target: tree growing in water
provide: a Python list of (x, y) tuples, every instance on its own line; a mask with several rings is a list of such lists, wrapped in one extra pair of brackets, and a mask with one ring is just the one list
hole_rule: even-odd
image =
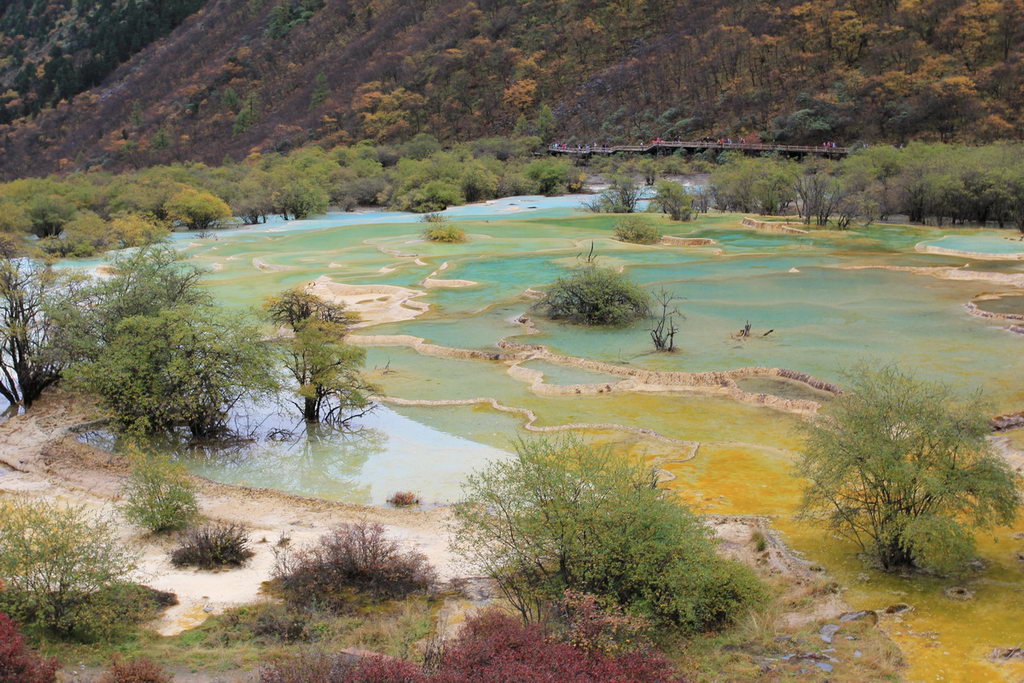
[(230, 411), (242, 402), (261, 399), (274, 393), (277, 388), (272, 357), (268, 353), (259, 327), (244, 317), (220, 313), (210, 307), (190, 306), (163, 310), (151, 315), (139, 315), (125, 319), (117, 327), (114, 337), (95, 360), (76, 365), (70, 373), (77, 385), (98, 393), (122, 429), (142, 434), (172, 430), (184, 425), (197, 438), (213, 437), (225, 431)]
[(980, 398), (958, 399), (946, 386), (919, 381), (891, 367), (877, 370), (861, 367), (851, 379), (851, 390), (831, 403), (827, 413), (810, 426), (807, 444), (798, 470), (810, 482), (803, 499), (803, 515), (825, 522), (835, 531), (852, 540), (887, 570), (912, 567), (952, 573), (961, 568), (974, 550), (973, 531), (1012, 523), (1022, 499), (1015, 473), (993, 452), (985, 439), (991, 428)]
[(366, 413), (370, 407), (368, 396), (372, 388), (359, 373), (365, 361), (365, 350), (344, 342), (347, 332), (359, 318), (342, 305), (329, 302), (295, 287), (267, 300), (265, 306), (268, 316), (273, 323), (288, 330), (292, 334), (277, 341), (285, 368), (297, 385), (295, 404), (307, 422), (343, 424)]
[(62, 307), (80, 299), (83, 279), (65, 271), (54, 270), (47, 265), (30, 261), (12, 247), (0, 253), (0, 395), (12, 405), (22, 404), (27, 407), (39, 398), (43, 391), (58, 381), (69, 363), (60, 349), (64, 345), (65, 332), (49, 314), (50, 310)]
[(623, 275), (611, 269), (593, 265), (586, 265), (566, 277), (559, 278), (535, 307), (552, 319), (563, 320), (574, 324), (620, 326), (639, 320), (648, 314), (650, 301), (647, 292)]
[(666, 289), (661, 289), (655, 295), (655, 301), (660, 311), (652, 316), (652, 327), (649, 331), (656, 351), (673, 352), (675, 349), (675, 336), (679, 331), (675, 321), (681, 314), (674, 304), (677, 299), (672, 292)]

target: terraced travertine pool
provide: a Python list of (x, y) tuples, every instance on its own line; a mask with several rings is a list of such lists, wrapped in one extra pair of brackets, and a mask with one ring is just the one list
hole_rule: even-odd
[[(430, 306), (416, 318), (367, 327), (368, 375), (388, 400), (355, 435), (299, 434), (294, 439), (264, 440), (231, 452), (187, 456), (190, 468), (214, 480), (376, 505), (396, 490), (411, 489), (433, 504), (455, 500), (464, 474), (508, 452), (510, 439), (533, 430), (573, 424), (589, 437), (613, 444), (626, 457), (643, 457), (675, 477), (667, 483), (702, 512), (770, 515), (792, 546), (837, 576), (854, 608), (876, 608), (907, 601), (915, 610), (885, 626), (910, 659), (909, 678), (917, 680), (1023, 679), (1024, 665), (988, 661), (991, 649), (1024, 643), (1024, 522), (980, 536), (979, 543), (987, 567), (966, 581), (976, 599), (954, 603), (942, 595), (951, 580), (893, 577), (865, 568), (850, 545), (793, 517), (802, 486), (791, 468), (801, 445), (799, 411), (776, 409), (749, 397), (779, 396), (783, 409), (829, 396), (799, 380), (757, 375), (739, 377), (732, 395), (691, 388), (633, 393), (622, 383), (628, 370), (690, 372), (727, 371), (750, 367), (783, 368), (842, 385), (845, 372), (860, 362), (891, 363), (966, 391), (983, 390), (991, 397), (994, 413), (1024, 410), (1024, 336), (1009, 331), (1012, 321), (973, 315), (964, 305), (973, 300), (996, 301), (1024, 286), (1024, 262), (920, 252), (921, 242), (992, 255), (1015, 254), (1003, 231), (951, 232), (884, 224), (842, 233), (821, 231), (805, 235), (768, 235), (741, 228), (738, 216), (716, 214), (688, 223), (663, 223), (666, 234), (712, 238), (715, 244), (699, 247), (625, 245), (611, 239), (615, 217), (580, 214), (578, 197), (516, 198), (448, 211), (471, 236), (456, 246), (422, 242), (414, 217), (401, 214), (337, 214), (311, 221), (272, 224), (218, 235), (215, 239), (176, 242), (190, 260), (210, 269), (206, 282), (228, 307), (254, 307), (271, 294), (321, 278), (354, 285), (396, 285), (424, 292), (414, 300)], [(534, 319), (535, 333), (516, 320), (533, 303), (530, 294), (577, 266), (593, 243), (600, 264), (622, 269), (646, 287), (672, 291), (684, 316), (675, 354), (653, 354), (644, 323), (623, 329), (585, 329)], [(487, 359), (500, 340), (547, 346), (551, 356), (506, 363)], [(438, 346), (486, 351), (483, 358), (448, 358), (408, 337)], [(263, 426), (296, 428), (294, 421), (269, 413)], [(756, 338), (738, 342), (730, 336), (749, 322)], [(565, 355), (609, 365), (566, 363)], [(609, 389), (575, 392), (579, 384)]]

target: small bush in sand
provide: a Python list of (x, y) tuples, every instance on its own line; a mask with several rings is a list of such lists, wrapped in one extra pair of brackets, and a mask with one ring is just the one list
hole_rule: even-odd
[(192, 566), (202, 569), (212, 569), (231, 566), (240, 566), (253, 556), (253, 551), (249, 547), (250, 538), (247, 531), (244, 527), (234, 524), (209, 524), (187, 530), (182, 533), (179, 546), (171, 554), (171, 563), (178, 567)]
[(275, 586), (289, 603), (302, 606), (321, 606), (336, 610), (351, 606), (355, 598), (362, 597), (378, 600), (403, 598), (414, 592), (432, 589), (436, 574), (424, 555), (418, 552), (404, 549), (395, 541), (386, 537), (384, 529), (380, 524), (357, 523), (342, 525), (322, 537), (311, 546), (292, 552), (287, 550), (278, 552), (274, 575)]
[(413, 493), (408, 491), (395, 492), (387, 501), (391, 505), (399, 507), (405, 507), (417, 505), (420, 503), (420, 499)]
[(98, 680), (98, 683), (173, 683), (173, 676), (152, 660), (143, 657), (129, 660), (117, 659)]
[(465, 231), (447, 222), (440, 223), (430, 223), (421, 233), (423, 239), (430, 241), (449, 243), (457, 243), (466, 241), (467, 237)]
[(643, 219), (636, 217), (630, 217), (624, 219), (614, 226), (614, 232), (616, 239), (620, 241), (638, 244), (649, 245), (659, 243), (662, 237), (662, 232), (655, 226)]
[(14, 683), (53, 683), (56, 679), (57, 659), (44, 659), (27, 647), (23, 636), (12, 619), (0, 611), (0, 681)]
[(195, 493), (195, 486), (182, 466), (164, 457), (135, 454), (133, 458), (133, 467), (123, 491), (124, 501), (119, 508), (127, 520), (156, 533), (186, 528), (195, 520), (199, 511)]

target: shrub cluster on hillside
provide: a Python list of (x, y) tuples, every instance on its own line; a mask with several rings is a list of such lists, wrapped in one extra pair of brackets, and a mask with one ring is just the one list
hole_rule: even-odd
[(794, 208), (806, 222), (824, 226), (833, 221), (839, 227), (847, 227), (855, 220), (867, 221), (904, 216), (911, 222), (940, 225), (976, 223), (1016, 228), (1024, 233), (1024, 147), (1018, 144), (978, 146), (912, 144), (902, 149), (886, 146), (865, 148), (838, 163), (811, 159), (803, 163), (778, 159), (732, 157), (712, 172), (710, 182), (717, 208), (770, 215)]
[(93, 173), (56, 178), (25, 178), (0, 185), (0, 233), (41, 238), (31, 246), (57, 256), (85, 257), (111, 249), (146, 245), (162, 239), (172, 230), (189, 230), (202, 234), (242, 223), (262, 223), (275, 214), (287, 219), (302, 219), (325, 212), (330, 205), (348, 210), (360, 205), (382, 206), (417, 212), (437, 212), (450, 206), (521, 194), (556, 194), (580, 189), (583, 176), (568, 162), (555, 159), (533, 159), (528, 152), (537, 141), (531, 138), (461, 144), (444, 151), (433, 137), (422, 136), (395, 148), (366, 143), (327, 150), (313, 146), (282, 155), (254, 155), (241, 164), (218, 167), (190, 164), (160, 166), (112, 177)]

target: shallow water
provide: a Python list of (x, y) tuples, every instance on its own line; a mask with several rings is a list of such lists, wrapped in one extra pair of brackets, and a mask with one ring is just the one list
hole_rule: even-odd
[(1024, 241), (1009, 230), (998, 231), (994, 230), (981, 230), (966, 234), (952, 234), (943, 236), (937, 239), (925, 241), (923, 245), (987, 255), (1024, 256)]
[[(206, 240), (177, 236), (177, 245), (196, 263), (211, 269), (206, 279), (214, 295), (229, 307), (253, 307), (267, 296), (325, 275), (342, 282), (391, 284), (420, 289), (424, 278), (471, 280), (475, 286), (458, 289), (425, 289), (429, 312), (414, 320), (370, 327), (365, 334), (410, 334), (444, 346), (492, 350), (501, 338), (548, 345), (554, 351), (636, 368), (697, 371), (780, 366), (843, 384), (844, 372), (860, 362), (891, 363), (964, 390), (985, 389), (998, 412), (1024, 409), (1024, 337), (1006, 332), (1006, 323), (970, 316), (962, 305), (982, 294), (1007, 292), (1007, 287), (874, 268), (890, 266), (964, 266), (964, 258), (917, 253), (919, 242), (986, 253), (1011, 253), (1007, 233), (950, 231), (883, 225), (846, 233), (763, 234), (740, 228), (738, 216), (714, 215), (683, 224), (662, 223), (667, 234), (713, 238), (712, 247), (629, 246), (610, 239), (616, 217), (576, 214), (579, 198), (530, 198), (448, 210), (472, 238), (454, 246), (422, 242), (414, 216), (393, 213), (347, 214), (240, 229)], [(769, 515), (793, 545), (837, 576), (854, 608), (877, 608), (905, 600), (917, 609), (887, 627), (911, 658), (910, 679), (969, 680), (1024, 677), (1024, 665), (994, 665), (984, 660), (991, 648), (1024, 642), (1024, 570), (1015, 555), (1024, 545), (1005, 529), (980, 536), (979, 545), (989, 568), (966, 580), (977, 599), (957, 604), (941, 594), (949, 581), (890, 578), (866, 568), (851, 546), (793, 518), (802, 486), (792, 467), (800, 447), (799, 417), (700, 393), (538, 396), (500, 362), (426, 357), (404, 346), (368, 347), (368, 375), (385, 396), (416, 400), (496, 398), (503, 405), (535, 411), (540, 428), (583, 423), (652, 429), (669, 438), (701, 442), (695, 459), (679, 463), (679, 448), (608, 427), (587, 430), (588, 437), (615, 444), (624, 454), (654, 461), (677, 478), (668, 484), (701, 511)], [(190, 469), (216, 480), (361, 503), (380, 503), (395, 490), (411, 489), (431, 503), (456, 500), (463, 476), (489, 459), (507, 456), (512, 438), (524, 435), (522, 415), (499, 412), (486, 405), (450, 406), (388, 406), (365, 420), (363, 435), (275, 442), (262, 439), (238, 453), (186, 458)], [(532, 305), (523, 290), (543, 287), (575, 268), (593, 246), (600, 264), (622, 269), (646, 287), (671, 291), (683, 316), (676, 354), (653, 354), (645, 323), (614, 330), (581, 328), (536, 320), (540, 333), (531, 336), (515, 319)], [(616, 376), (532, 360), (524, 366), (542, 372), (548, 385), (605, 383)], [(821, 393), (782, 379), (746, 378), (739, 385), (748, 392), (821, 400)], [(987, 261), (970, 264), (978, 271), (1023, 272), (1019, 261)], [(755, 337), (740, 342), (731, 336), (749, 321)]]

